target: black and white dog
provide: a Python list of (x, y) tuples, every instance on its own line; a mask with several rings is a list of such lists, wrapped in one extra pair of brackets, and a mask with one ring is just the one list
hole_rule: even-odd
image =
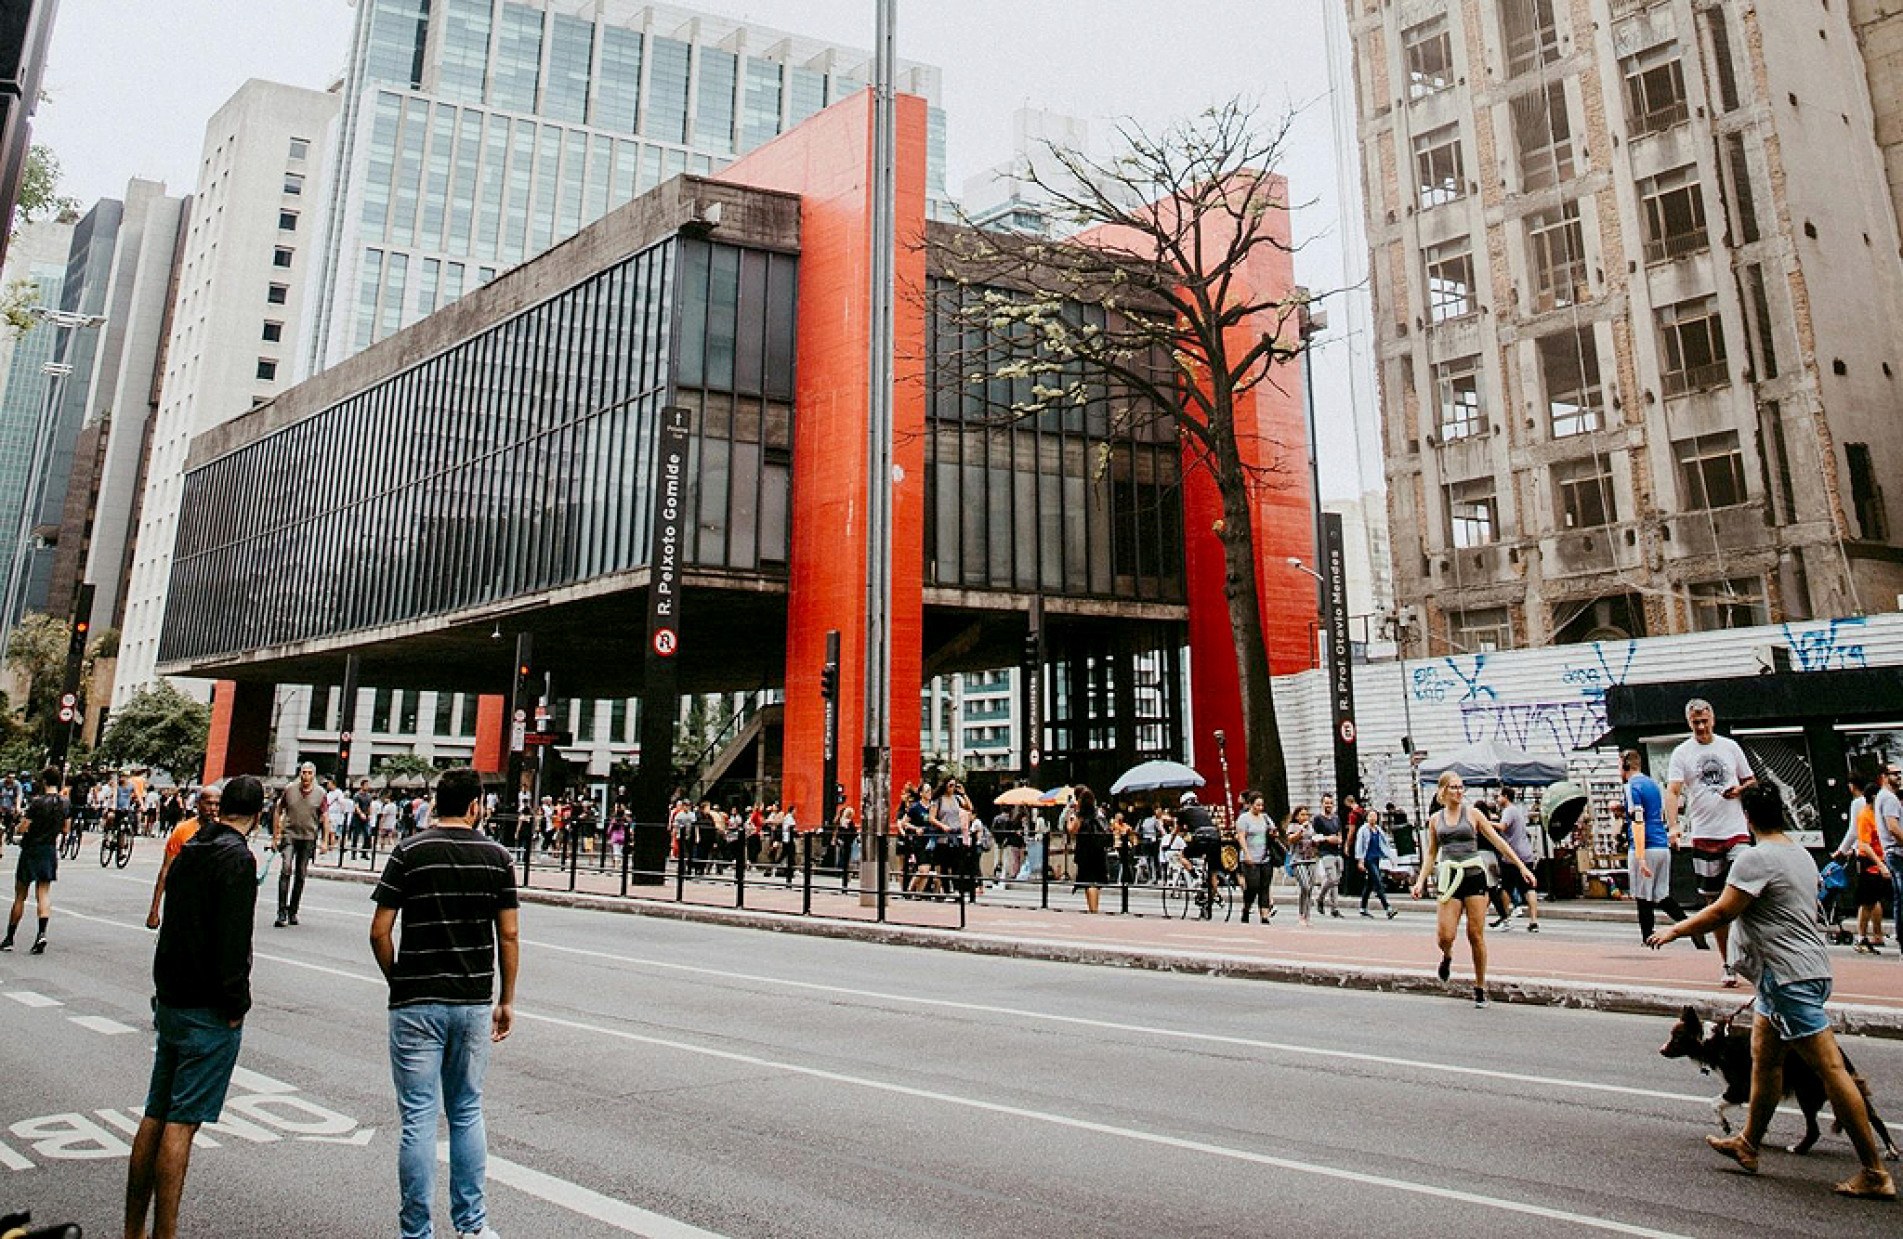
[[(1713, 1108), (1722, 1131), (1732, 1131), (1728, 1110), (1748, 1104), (1752, 1074), (1751, 1032), (1749, 1026), (1735, 1027), (1728, 1021), (1720, 1021), (1707, 1030), (1694, 1006), (1685, 1006), (1660, 1054), (1668, 1058), (1685, 1058), (1699, 1065), (1704, 1072), (1719, 1074), (1726, 1086), (1714, 1101)], [(1806, 1124), (1805, 1136), (1787, 1149), (1794, 1154), (1806, 1154), (1821, 1136), (1817, 1117), (1827, 1100), (1823, 1083), (1810, 1066), (1795, 1054), (1788, 1054), (1783, 1063), (1784, 1097), (1797, 1100)], [(1890, 1160), (1898, 1160), (1899, 1151), (1875, 1109), (1867, 1083), (1844, 1054), (1844, 1064), (1862, 1094), (1874, 1132), (1881, 1141)], [(1834, 1122), (1832, 1130), (1840, 1133), (1842, 1124)]]

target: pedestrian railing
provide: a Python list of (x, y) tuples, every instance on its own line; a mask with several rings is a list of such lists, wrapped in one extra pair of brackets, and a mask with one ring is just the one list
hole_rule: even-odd
[[(758, 911), (777, 914), (966, 928), (972, 905), (980, 903), (1054, 912), (1083, 912), (1087, 907), (1069, 855), (1055, 851), (1048, 857), (1038, 844), (1008, 852), (958, 847), (928, 857), (891, 836), (871, 848), (870, 870), (859, 852), (878, 836), (859, 836), (844, 859), (822, 832), (803, 833), (786, 845), (752, 835), (743, 849), (730, 839), (679, 838), (665, 825), (640, 823), (614, 830), (564, 831), (547, 836), (502, 819), (492, 833), (513, 855), (522, 889)], [(1203, 912), (1191, 879), (1151, 857), (1115, 853), (1107, 880), (1097, 885), (1101, 913), (1138, 916), (1197, 917)], [(374, 837), (347, 848), (340, 841), (328, 863), (336, 869), (378, 872), (396, 839)], [(1222, 874), (1212, 916), (1233, 920), (1242, 908), (1241, 874)], [(1293, 899), (1292, 878), (1273, 883), (1276, 902)], [(997, 860), (990, 875), (981, 873), (982, 858)]]

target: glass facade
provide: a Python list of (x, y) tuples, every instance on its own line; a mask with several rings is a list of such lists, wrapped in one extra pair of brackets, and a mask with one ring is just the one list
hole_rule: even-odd
[(690, 473), (696, 480), (690, 501), (691, 530), (686, 551), (688, 561), (704, 567), (754, 571), (782, 568), (788, 555), (797, 264), (791, 256), (692, 241), (681, 242), (681, 321), (677, 370), (680, 404), (694, 410), (696, 434)]
[(406, 84), (413, 87), (421, 84), (431, 5), (431, 0), (373, 0), (368, 42), (365, 54), (367, 72), (376, 81)]
[(440, 0), (442, 12), (442, 45), (439, 68), (439, 90), (449, 98), (480, 103), (485, 96), (488, 53), (491, 32), (492, 6), (489, 0)]
[(541, 114), (557, 120), (579, 124), (588, 119), (588, 104), (595, 26), (592, 21), (557, 13), (550, 16), (549, 35), (548, 79)]
[[(771, 57), (735, 54), (723, 22), (681, 39), (647, 34), (587, 5), (550, 5), (537, 0), (366, 0), (357, 49), (349, 68), (337, 166), (363, 168), (350, 186), (333, 186), (322, 285), (332, 290), (313, 317), (307, 347), (309, 369), (323, 369), (430, 312), (414, 273), (422, 261), (516, 264), (538, 254), (657, 184), (683, 172), (706, 174), (865, 85), (857, 76), (794, 66), (779, 58), (813, 64), (821, 45), (788, 49), (784, 35), (747, 42), (776, 48)], [(391, 318), (381, 311), (397, 290), (379, 286), (369, 310), (358, 295), (361, 256), (372, 247), (387, 256), (406, 251), (411, 287)], [(944, 204), (944, 115), (934, 105), (929, 120), (928, 178), (936, 215)], [(437, 306), (455, 300), (447, 282), (434, 286)], [(380, 279), (394, 266), (386, 256)]]
[[(1010, 377), (997, 373), (1014, 351), (1010, 343), (959, 325), (967, 320), (957, 298), (980, 304), (983, 292), (936, 285), (932, 299), (934, 322), (928, 345), (928, 435), (926, 447), (926, 581), (928, 585), (1177, 602), (1184, 600), (1180, 449), (1172, 420), (1132, 396), (1091, 389), (1080, 403), (1033, 412), (1035, 379), (1029, 372)], [(1069, 312), (1100, 327), (1107, 321), (1100, 306), (1073, 306)]]
[(518, 4), (503, 4), (495, 52), (495, 65), (489, 101), (493, 106), (519, 112), (531, 113), (535, 112), (540, 70), (543, 13), (539, 10)]
[[(317, 414), (264, 435), (192, 470), (186, 480), (161, 659), (205, 658), (455, 612), (637, 568), (648, 563), (656, 439), (662, 410), (671, 397), (693, 412), (690, 565), (779, 575), (787, 559), (797, 258), (693, 240), (668, 240)], [(342, 490), (327, 482), (396, 443), (407, 467)]]

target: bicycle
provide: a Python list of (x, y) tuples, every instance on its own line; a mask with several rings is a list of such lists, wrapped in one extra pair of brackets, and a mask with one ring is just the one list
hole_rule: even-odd
[(101, 836), (99, 862), (102, 869), (111, 866), (122, 869), (126, 867), (132, 854), (134, 843), (134, 832), (123, 822), (123, 815), (115, 813), (109, 817), (102, 830)]
[(59, 838), (57, 846), (58, 855), (63, 859), (76, 860), (81, 850), (83, 827), (76, 819), (68, 823), (68, 827)]
[(1207, 860), (1198, 858), (1168, 867), (1159, 884), (1165, 918), (1188, 919), (1193, 908), (1199, 917), (1206, 910), (1210, 913), (1206, 919), (1213, 919), (1218, 911), (1226, 923), (1233, 915), (1234, 902), (1228, 888), (1234, 885), (1233, 874), (1220, 873), (1213, 889), (1209, 882)]

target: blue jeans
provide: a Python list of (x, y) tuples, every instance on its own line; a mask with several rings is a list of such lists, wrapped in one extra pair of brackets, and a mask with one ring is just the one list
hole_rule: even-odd
[(393, 1008), (389, 1013), (391, 1065), (401, 1122), (399, 1153), (400, 1229), (401, 1239), (432, 1239), (436, 1122), (439, 1111), (449, 1120), (450, 1217), (457, 1232), (481, 1232), (485, 1226), (486, 1134), (481, 1106), (482, 1083), (489, 1057), (492, 1009), (489, 1004), (431, 1004)]

